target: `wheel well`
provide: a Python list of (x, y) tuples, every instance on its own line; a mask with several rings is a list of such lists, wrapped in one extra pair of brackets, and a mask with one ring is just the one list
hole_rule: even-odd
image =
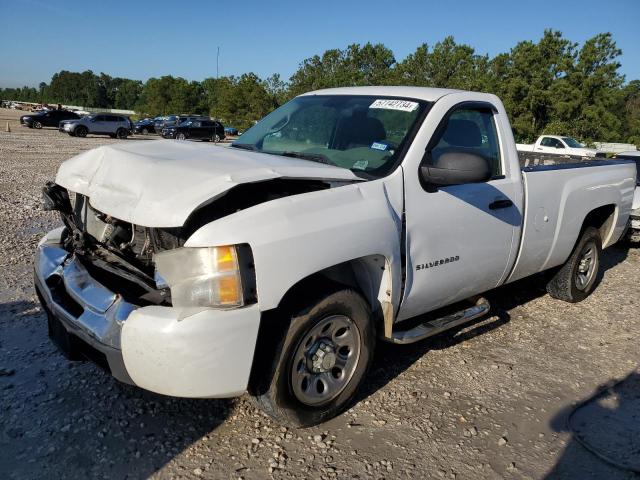
[(370, 255), (361, 257), (326, 268), (311, 275), (301, 280), (288, 290), (280, 302), (278, 308), (290, 309), (292, 307), (298, 309), (313, 302), (319, 293), (324, 294), (328, 292), (347, 287), (351, 288), (361, 294), (368, 303), (376, 321), (384, 320), (384, 301), (390, 302), (391, 296), (391, 279), (390, 264), (383, 255)]
[(613, 229), (616, 210), (616, 206), (613, 204), (609, 204), (597, 208), (588, 213), (583, 222), (581, 232), (585, 230), (588, 227), (593, 227), (598, 229), (603, 246), (607, 244), (608, 238)]
[(360, 294), (368, 302), (372, 312), (372, 319), (376, 324), (376, 330), (387, 332), (393, 323), (391, 303), (391, 279), (390, 264), (383, 255), (370, 255), (325, 268), (300, 280), (287, 291), (276, 308), (262, 313), (248, 388), (252, 395), (263, 393), (270, 383), (272, 378), (267, 378), (269, 369), (280, 353), (277, 347), (286, 334), (290, 324), (292, 314), (314, 304), (321, 296), (349, 287)]

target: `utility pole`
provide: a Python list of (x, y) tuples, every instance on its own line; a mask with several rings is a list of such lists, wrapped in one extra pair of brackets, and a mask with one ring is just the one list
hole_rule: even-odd
[(219, 77), (219, 60), (220, 52), (220, 48), (218, 45), (217, 49), (216, 66), (216, 79), (220, 78)]

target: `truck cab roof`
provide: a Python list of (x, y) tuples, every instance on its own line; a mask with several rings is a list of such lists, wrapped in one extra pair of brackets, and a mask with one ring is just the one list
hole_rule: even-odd
[(462, 90), (439, 88), (404, 86), (365, 86), (361, 87), (346, 87), (317, 90), (303, 94), (303, 96), (316, 95), (370, 95), (402, 97), (412, 98), (426, 101), (433, 102), (448, 94), (465, 92)]

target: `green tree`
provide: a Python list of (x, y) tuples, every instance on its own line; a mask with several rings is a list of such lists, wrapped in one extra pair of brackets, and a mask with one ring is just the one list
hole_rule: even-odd
[(392, 67), (395, 63), (395, 59), (391, 50), (380, 44), (367, 43), (363, 46), (356, 44), (349, 45), (345, 50), (334, 49), (326, 51), (321, 57), (317, 55), (306, 59), (301, 63), (299, 68), (290, 79), (290, 96), (295, 96), (310, 90), (335, 87), (386, 84), (390, 83)]
[(456, 43), (453, 37), (449, 36), (442, 41), (435, 44), (431, 51), (426, 43), (419, 46), (414, 53), (410, 54), (401, 62), (397, 66), (394, 76), (398, 84), (472, 90), (483, 90), (487, 87), (488, 79), (489, 60), (487, 56), (477, 55), (472, 47), (468, 45), (460, 45)]

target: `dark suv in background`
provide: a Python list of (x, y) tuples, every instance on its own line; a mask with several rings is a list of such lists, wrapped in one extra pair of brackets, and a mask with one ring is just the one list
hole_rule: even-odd
[(146, 135), (147, 134), (156, 132), (154, 119), (147, 118), (136, 121), (133, 125), (133, 129), (134, 133)]
[(225, 138), (224, 127), (220, 122), (212, 120), (208, 118), (192, 118), (184, 121), (180, 124), (163, 128), (162, 133), (162, 138), (170, 138), (179, 140), (194, 139), (198, 140), (219, 142)]
[(50, 110), (28, 115), (20, 116), (20, 124), (32, 128), (40, 129), (44, 126), (55, 127), (59, 127), (59, 123), (64, 120), (71, 120), (81, 118), (76, 113), (65, 110)]

